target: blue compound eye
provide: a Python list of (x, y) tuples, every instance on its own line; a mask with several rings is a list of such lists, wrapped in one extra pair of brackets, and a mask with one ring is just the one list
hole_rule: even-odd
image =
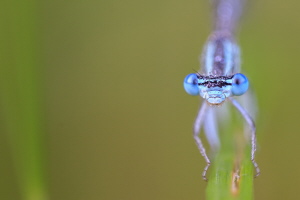
[(248, 90), (249, 84), (247, 77), (245, 75), (238, 73), (234, 75), (232, 79), (232, 94), (236, 96), (242, 95), (243, 94)]
[(184, 88), (187, 93), (191, 95), (199, 95), (198, 80), (198, 78), (196, 74), (189, 74), (189, 76), (188, 74), (184, 80)]

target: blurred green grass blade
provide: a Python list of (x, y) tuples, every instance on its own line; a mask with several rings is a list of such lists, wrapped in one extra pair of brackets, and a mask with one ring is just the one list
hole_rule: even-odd
[(232, 149), (232, 146), (227, 146), (231, 144), (226, 142), (225, 145), (218, 154), (215, 158), (212, 164), (212, 171), (211, 171), (206, 192), (207, 200), (253, 200), (253, 182), (254, 178), (253, 173), (253, 167), (252, 163), (250, 159), (250, 155), (249, 146), (244, 152), (243, 159), (241, 163), (238, 171), (235, 166), (240, 161), (237, 161), (236, 155)]
[(38, 44), (37, 19), (37, 1), (23, 0), (25, 1), (7, 0), (3, 0), (1, 12), (5, 17), (1, 19), (1, 33), (0, 37), (2, 42), (0, 50), (1, 52), (0, 68), (1, 108), (3, 117), (5, 120), (6, 130), (10, 144), (14, 162), (14, 169), (17, 175), (21, 197), (23, 200), (43, 200), (47, 199), (44, 175), (43, 161), (44, 157), (43, 144), (42, 146), (43, 135), (41, 113), (40, 107), (39, 78), (38, 74), (39, 68), (39, 60), (37, 42)]

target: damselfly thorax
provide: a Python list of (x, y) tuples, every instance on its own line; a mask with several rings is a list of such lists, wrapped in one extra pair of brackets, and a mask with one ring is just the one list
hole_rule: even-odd
[(237, 73), (240, 68), (240, 51), (238, 46), (231, 35), (219, 33), (213, 33), (209, 38), (203, 50), (201, 61), (202, 68), (200, 72), (195, 74), (191, 74), (186, 77), (185, 84), (185, 88), (188, 93), (192, 95), (199, 95), (205, 99), (210, 105), (219, 105), (223, 103), (228, 97), (233, 96), (238, 96), (243, 94), (247, 91), (248, 87), (248, 82), (247, 78), (243, 74)]

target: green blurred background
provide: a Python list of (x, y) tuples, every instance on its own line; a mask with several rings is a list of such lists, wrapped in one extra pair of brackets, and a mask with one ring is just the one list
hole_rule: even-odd
[[(129, 200), (142, 199), (161, 200), (204, 199), (206, 183), (200, 178), (205, 162), (198, 152), (191, 135), (193, 122), (199, 105), (199, 98), (187, 96), (181, 83), (186, 75), (199, 68), (198, 58), (211, 27), (211, 13), (209, 1), (203, 0), (181, 1), (177, 0), (131, 1), (63, 0), (42, 1), (34, 0), (1, 0), (0, 7), (0, 133), (0, 199), (11, 200)], [(255, 199), (262, 200), (299, 199), (300, 161), (299, 109), (298, 79), (300, 71), (300, 23), (299, 0), (266, 0), (250, 2), (242, 24), (239, 39), (242, 48), (243, 72), (247, 74), (257, 95), (259, 106), (258, 128), (259, 146), (257, 157), (262, 173), (255, 181)]]

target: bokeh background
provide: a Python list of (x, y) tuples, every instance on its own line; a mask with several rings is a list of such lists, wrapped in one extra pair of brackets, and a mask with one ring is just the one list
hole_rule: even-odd
[[(176, 0), (131, 0), (127, 1), (115, 0), (106, 1), (100, 0), (50, 0), (2, 0), (0, 4), (0, 104), (0, 199), (13, 200), (115, 200), (152, 199), (161, 200), (204, 199), (206, 183), (200, 178), (205, 162), (199, 154), (191, 135), (193, 122), (199, 105), (199, 99), (188, 95), (183, 91), (182, 82), (185, 76), (199, 68), (198, 58), (211, 27), (211, 13), (209, 1), (203, 0), (182, 1)], [(259, 115), (257, 122), (259, 141), (257, 157), (262, 173), (255, 181), (255, 199), (262, 200), (273, 199), (299, 199), (300, 162), (299, 103), (298, 81), (300, 72), (300, 23), (299, 0), (266, 0), (249, 2), (239, 36), (239, 42), (242, 48), (243, 72), (247, 74), (258, 99)]]

